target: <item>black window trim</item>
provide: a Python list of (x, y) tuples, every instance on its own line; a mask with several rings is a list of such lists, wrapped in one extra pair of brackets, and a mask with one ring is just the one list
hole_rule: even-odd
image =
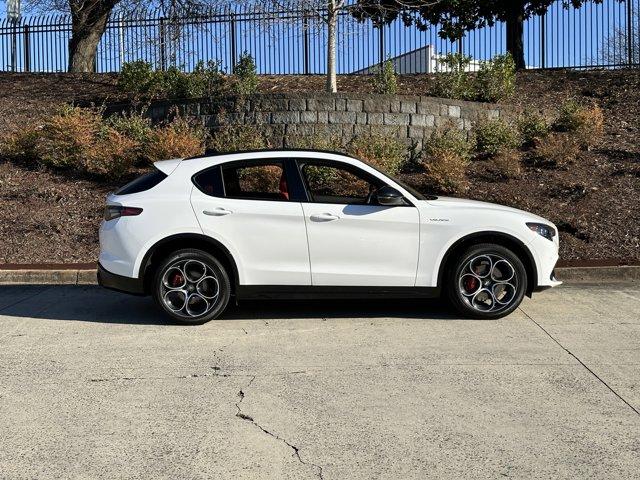
[[(395, 188), (376, 176), (355, 165), (331, 159), (326, 159), (310, 157), (296, 157), (295, 162), (297, 167), (296, 171), (300, 181), (304, 189), (306, 198), (304, 203), (322, 203), (320, 202), (314, 202), (307, 186), (302, 169), (306, 164), (311, 163), (317, 165), (325, 165), (340, 168), (355, 174), (372, 184), (380, 184), (378, 189), (384, 186)], [(413, 202), (404, 195), (406, 205), (386, 206), (383, 208), (408, 207), (414, 207)], [(359, 203), (330, 203), (334, 205), (364, 205)], [(380, 205), (370, 205), (377, 206), (383, 207)]]

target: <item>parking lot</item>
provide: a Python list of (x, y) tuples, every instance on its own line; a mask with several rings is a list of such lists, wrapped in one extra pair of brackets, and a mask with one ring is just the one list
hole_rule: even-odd
[(0, 478), (167, 478), (351, 479), (498, 478), (640, 478), (640, 285), (621, 283), (607, 286), (567, 285), (535, 296), (509, 317), (498, 321), (461, 320), (437, 302), (256, 302), (233, 308), (224, 319), (194, 328), (169, 324), (148, 298), (131, 297), (90, 286), (0, 286)]

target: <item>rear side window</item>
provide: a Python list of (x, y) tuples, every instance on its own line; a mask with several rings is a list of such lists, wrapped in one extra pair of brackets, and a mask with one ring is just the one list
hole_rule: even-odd
[(225, 196), (229, 198), (261, 200), (280, 201), (285, 201), (289, 200), (289, 194), (287, 181), (285, 173), (284, 166), (281, 162), (271, 162), (267, 163), (253, 164), (247, 163), (223, 165), (221, 169)]
[(150, 189), (154, 187), (164, 180), (168, 176), (157, 169), (153, 171), (143, 175), (126, 184), (115, 192), (115, 195), (124, 195), (142, 192)]

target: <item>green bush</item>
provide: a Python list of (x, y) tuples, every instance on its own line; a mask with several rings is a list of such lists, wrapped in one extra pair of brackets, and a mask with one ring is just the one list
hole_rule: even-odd
[(225, 125), (216, 129), (211, 135), (208, 142), (208, 148), (215, 152), (228, 152), (263, 149), (271, 147), (262, 131), (257, 126), (251, 125)]
[(192, 72), (184, 72), (175, 66), (169, 67), (166, 71), (154, 70), (149, 62), (137, 61), (124, 64), (118, 82), (120, 89), (135, 98), (195, 98), (218, 95), (224, 88), (224, 77), (217, 62), (210, 61), (206, 63), (199, 61)]
[(330, 151), (335, 151), (346, 152), (345, 146), (341, 139), (342, 138), (320, 133), (316, 133), (311, 135), (298, 135), (285, 138), (287, 148), (308, 149)]
[(438, 59), (437, 72), (431, 90), (431, 94), (437, 97), (466, 100), (474, 100), (476, 96), (476, 91), (473, 78), (468, 71), (471, 60), (471, 57), (457, 53), (449, 53), (442, 59)]
[(158, 78), (156, 73), (153, 69), (151, 63), (140, 60), (139, 61), (129, 62), (123, 64), (118, 80), (118, 86), (121, 90), (134, 97), (150, 97), (155, 95), (158, 85)]
[(500, 150), (507, 149), (512, 149), (519, 146), (519, 136), (517, 130), (510, 124), (500, 119), (494, 119), (481, 122), (476, 126), (475, 131), (476, 149), (479, 153), (486, 154), (490, 156), (496, 155)]
[(515, 90), (516, 68), (511, 53), (503, 55), (498, 55), (494, 57), (489, 61), (482, 63), (479, 71), (476, 77), (476, 99), (481, 101), (496, 102), (511, 97)]
[(525, 111), (518, 119), (518, 130), (523, 144), (527, 146), (533, 145), (536, 141), (544, 138), (549, 134), (550, 126), (546, 119), (541, 115), (537, 113), (529, 111)]
[(234, 71), (236, 78), (236, 82), (234, 86), (235, 92), (239, 95), (250, 95), (256, 93), (258, 88), (258, 79), (256, 67), (253, 57), (249, 53), (245, 51), (240, 57)]
[(382, 66), (376, 68), (376, 73), (372, 78), (373, 88), (375, 93), (384, 94), (397, 94), (397, 78), (392, 60), (389, 59), (383, 62)]
[(392, 175), (399, 174), (408, 161), (408, 151), (407, 146), (396, 138), (379, 135), (368, 135), (354, 137), (347, 146), (347, 152), (355, 157), (368, 163)]
[(150, 119), (143, 116), (142, 114), (131, 113), (123, 115), (113, 115), (109, 117), (103, 122), (110, 127), (126, 138), (131, 140), (136, 143), (132, 148), (135, 156), (137, 165), (146, 163), (144, 156), (144, 147), (153, 133), (153, 131)]

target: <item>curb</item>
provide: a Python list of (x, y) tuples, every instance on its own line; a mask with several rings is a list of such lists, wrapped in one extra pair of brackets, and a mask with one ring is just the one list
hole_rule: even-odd
[[(18, 268), (14, 265), (0, 268), (0, 285), (97, 285), (97, 272), (95, 268), (88, 268), (84, 265), (72, 266), (65, 268), (36, 268), (36, 265), (30, 265), (26, 268)], [(556, 274), (558, 279), (568, 284), (583, 283), (599, 283), (603, 282), (612, 283), (635, 281), (640, 280), (640, 266), (618, 266), (568, 267), (556, 268)]]

